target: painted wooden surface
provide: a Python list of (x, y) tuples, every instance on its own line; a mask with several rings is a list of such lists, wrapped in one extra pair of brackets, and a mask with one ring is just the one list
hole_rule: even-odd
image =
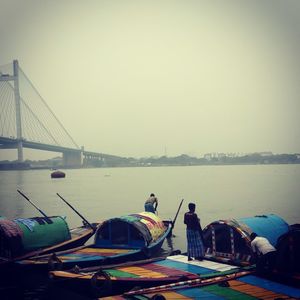
[[(113, 300), (122, 299), (148, 299), (158, 294), (163, 296), (167, 299), (255, 299), (300, 299), (300, 289), (252, 275), (246, 275), (239, 278), (231, 279), (232, 275), (228, 275), (227, 277), (221, 276), (211, 279), (207, 279), (203, 278), (185, 281), (162, 286), (153, 287), (125, 293), (121, 296), (115, 296), (100, 298)], [(180, 256), (169, 257), (163, 264), (164, 266), (176, 263), (176, 267), (182, 270), (198, 273), (201, 269), (202, 275), (218, 271), (229, 271), (237, 268), (229, 265), (207, 261), (187, 261), (186, 256), (178, 255)]]

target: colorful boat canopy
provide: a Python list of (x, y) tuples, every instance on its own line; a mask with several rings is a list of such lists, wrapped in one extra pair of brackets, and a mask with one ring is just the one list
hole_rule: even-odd
[(253, 256), (253, 255), (250, 245), (250, 233), (255, 232), (260, 236), (266, 237), (274, 246), (276, 246), (278, 239), (289, 230), (289, 225), (281, 218), (273, 214), (268, 215), (258, 216), (246, 218), (215, 221), (205, 227), (203, 233), (206, 246), (206, 254), (212, 258), (215, 258), (222, 261), (229, 261), (240, 264), (249, 264)]
[(116, 218), (114, 218), (104, 221), (102, 225), (98, 229), (95, 236), (95, 243), (97, 246), (120, 245), (125, 246), (123, 245), (128, 245), (128, 247), (136, 247), (147, 246), (155, 241), (165, 233), (165, 227), (163, 221), (156, 215), (150, 212), (142, 212), (140, 213), (127, 215)]
[(21, 218), (13, 220), (9, 220), (4, 218), (0, 219), (0, 255), (7, 258), (12, 258), (25, 253), (50, 246), (70, 239), (71, 237), (68, 225), (66, 222), (64, 217), (58, 216), (47, 217)]

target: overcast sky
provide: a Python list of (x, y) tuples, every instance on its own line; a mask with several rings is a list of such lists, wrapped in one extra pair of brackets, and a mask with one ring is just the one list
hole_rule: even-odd
[[(0, 0), (0, 66), (18, 58), (20, 66), (79, 146), (84, 145), (86, 150), (133, 157), (189, 154), (197, 157), (209, 152), (242, 153), (269, 151), (276, 153), (300, 153), (299, 99), (300, 88), (300, 0), (207, 1), (195, 0), (150, 1), (136, 0), (79, 1), (27, 0)], [(0, 155), (4, 158), (3, 149)]]

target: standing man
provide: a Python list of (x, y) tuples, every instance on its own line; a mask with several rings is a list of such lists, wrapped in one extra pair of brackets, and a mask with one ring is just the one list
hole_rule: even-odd
[(156, 210), (158, 205), (158, 200), (154, 193), (151, 193), (149, 198), (146, 200), (145, 205), (145, 210), (146, 212), (150, 212), (155, 213)]
[(195, 212), (196, 205), (193, 203), (189, 203), (188, 205), (189, 211), (185, 213), (184, 218), (184, 224), (186, 224), (187, 247), (188, 261), (192, 260), (193, 257), (194, 259), (202, 261), (205, 254), (202, 230), (200, 223), (200, 220)]
[(263, 274), (267, 272), (271, 272), (275, 265), (276, 259), (276, 250), (270, 243), (266, 238), (258, 236), (254, 231), (250, 236), (251, 242), (251, 247), (256, 257), (256, 264), (257, 272), (261, 274)]

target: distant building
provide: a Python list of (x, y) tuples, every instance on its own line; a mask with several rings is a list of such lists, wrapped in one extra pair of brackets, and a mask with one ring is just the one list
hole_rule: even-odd
[(267, 152), (258, 152), (257, 154), (261, 155), (262, 156), (271, 156), (274, 154), (270, 151), (265, 151)]

